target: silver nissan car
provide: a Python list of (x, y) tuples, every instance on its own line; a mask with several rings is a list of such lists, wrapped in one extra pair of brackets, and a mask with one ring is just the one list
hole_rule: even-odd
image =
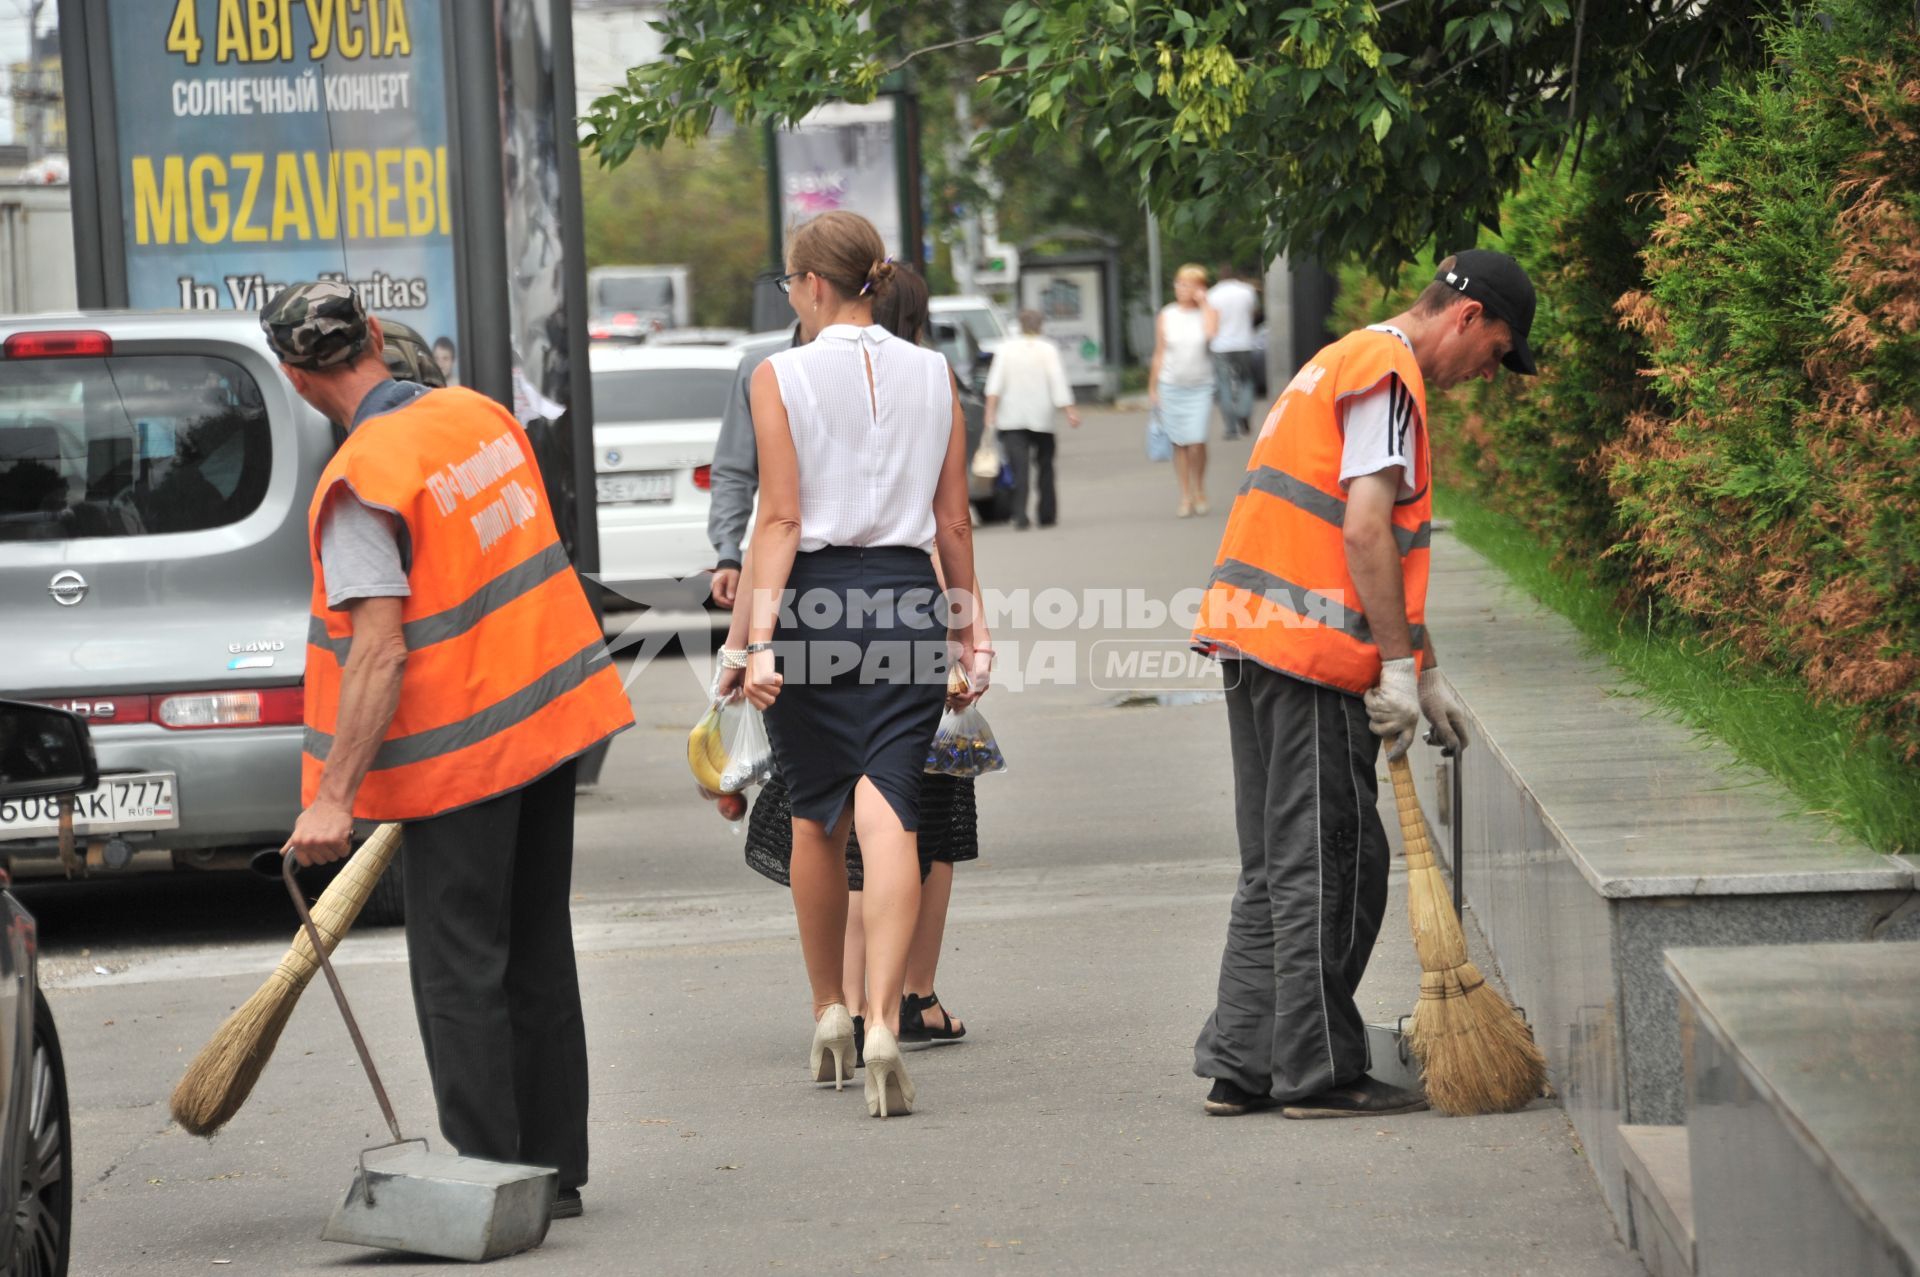
[[(65, 826), (52, 802), (0, 808), (0, 864), (20, 880), (44, 875), (86, 876), (140, 869), (241, 869), (282, 846), (297, 816), (303, 670), (311, 585), (305, 516), (320, 473), (337, 445), (336, 429), (296, 396), (280, 374), (253, 315), (230, 312), (88, 314), (0, 319), (0, 696), (53, 704), (81, 715), (92, 729), (101, 774), (99, 786), (77, 797)], [(388, 874), (369, 914), (397, 913), (399, 874)]]

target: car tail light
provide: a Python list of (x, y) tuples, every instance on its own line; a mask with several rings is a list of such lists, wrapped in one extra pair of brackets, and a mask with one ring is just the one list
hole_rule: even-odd
[(159, 698), (153, 718), (165, 727), (184, 730), (297, 724), (303, 720), (303, 694), (300, 688), (273, 689), (176, 694)]
[(711, 465), (702, 465), (694, 469), (692, 473), (692, 481), (695, 488), (705, 491), (711, 491)]
[(106, 356), (112, 354), (112, 341), (106, 333), (93, 330), (21, 332), (6, 337), (3, 348), (5, 357), (12, 359), (93, 356)]

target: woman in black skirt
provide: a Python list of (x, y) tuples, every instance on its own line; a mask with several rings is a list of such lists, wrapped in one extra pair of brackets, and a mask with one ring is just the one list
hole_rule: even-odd
[[(851, 828), (859, 828), (864, 868), (863, 906), (873, 1013), (867, 1026), (865, 1099), (872, 1115), (911, 1112), (915, 1096), (899, 1055), (900, 1003), (920, 898), (917, 839), (924, 765), (954, 659), (969, 673), (968, 702), (986, 688), (990, 661), (978, 605), (967, 494), (964, 422), (944, 357), (896, 338), (872, 323), (872, 293), (890, 290), (895, 270), (870, 222), (836, 211), (816, 218), (794, 233), (783, 279), (808, 343), (770, 357), (753, 373), (750, 398), (761, 476), (760, 507), (728, 647), (737, 650), (745, 626), (746, 696), (768, 712), (768, 730), (793, 809), (792, 888), (816, 1015), (810, 1063), (815, 1080), (841, 1082), (853, 1061), (853, 1027), (841, 991), (848, 887), (844, 851)], [(937, 548), (948, 577), (943, 596), (929, 555)]]
[[(979, 858), (974, 779), (930, 774), (923, 779), (918, 836), (922, 896), (907, 964), (899, 1041), (954, 1041), (965, 1036), (966, 1026), (942, 1005), (934, 988), (956, 863)], [(762, 790), (754, 805), (744, 841), (747, 866), (785, 887), (790, 884), (791, 808), (785, 782), (776, 775)], [(843, 991), (855, 1026), (856, 1064), (862, 1063), (866, 998), (865, 944), (861, 913), (863, 867), (856, 830), (848, 839), (846, 858), (850, 902), (843, 958)], [(899, 272), (891, 289), (873, 304), (873, 320), (899, 338), (917, 344), (927, 344), (930, 311), (927, 285), (917, 273)]]

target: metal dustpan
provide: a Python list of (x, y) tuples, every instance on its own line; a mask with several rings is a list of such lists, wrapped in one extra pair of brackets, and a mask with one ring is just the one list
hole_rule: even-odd
[(369, 1080), (394, 1141), (361, 1151), (356, 1177), (322, 1233), (322, 1239), (458, 1260), (484, 1261), (537, 1247), (547, 1234), (558, 1185), (558, 1170), (433, 1152), (425, 1139), (403, 1138), (390, 1102), (294, 876), (295, 859), (290, 852), (283, 859), (283, 876)]

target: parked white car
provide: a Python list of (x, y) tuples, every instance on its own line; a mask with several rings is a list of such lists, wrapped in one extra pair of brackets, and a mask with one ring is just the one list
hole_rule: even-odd
[(957, 322), (965, 327), (982, 355), (990, 360), (1002, 342), (1014, 334), (1014, 326), (1002, 311), (989, 297), (974, 295), (943, 295), (930, 298), (929, 307), (932, 317), (937, 320), (945, 319)]
[(741, 353), (724, 347), (643, 345), (628, 347), (598, 346), (590, 350), (594, 411), (594, 463), (601, 561), (600, 582), (608, 589), (605, 607), (694, 608), (706, 599), (714, 554), (707, 537), (712, 457), (726, 403), (736, 376)]

